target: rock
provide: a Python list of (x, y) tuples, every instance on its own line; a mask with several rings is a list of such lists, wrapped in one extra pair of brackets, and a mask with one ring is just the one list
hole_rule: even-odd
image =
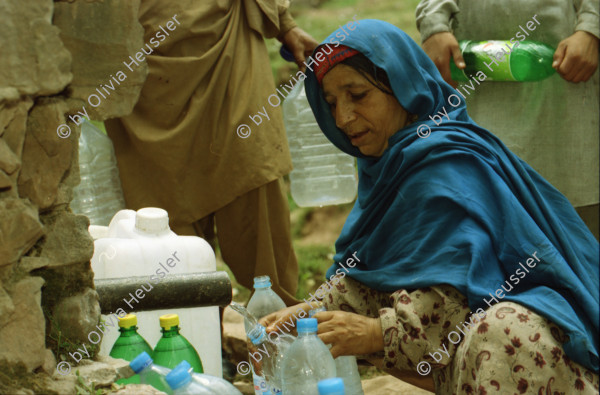
[(38, 219), (38, 210), (27, 200), (15, 198), (8, 198), (4, 199), (0, 199), (0, 211), (2, 220), (0, 222), (0, 267), (12, 263), (16, 263), (21, 255), (30, 249), (44, 234), (44, 230)]
[(164, 392), (160, 391), (149, 385), (141, 384), (127, 384), (126, 386), (117, 391), (106, 393), (109, 395), (128, 395), (132, 394), (149, 395), (166, 395)]
[(14, 309), (7, 322), (0, 330), (0, 360), (4, 359), (10, 364), (16, 364), (21, 362), (31, 371), (43, 364), (45, 356), (45, 320), (41, 308), (41, 290), (44, 280), (38, 277), (28, 277), (16, 283), (9, 294), (14, 305)]
[(51, 350), (47, 349), (46, 348), (44, 355), (44, 360), (42, 365), (41, 368), (42, 371), (52, 376), (56, 370), (57, 364), (56, 358), (55, 357)]
[(370, 379), (364, 380), (362, 382), (363, 391), (365, 395), (387, 395), (391, 394), (398, 395), (431, 395), (434, 393), (416, 387), (398, 379), (390, 375), (386, 375)]
[(66, 337), (78, 343), (98, 343), (102, 336), (102, 332), (96, 328), (100, 318), (99, 297), (95, 290), (88, 288), (82, 293), (65, 298), (55, 305), (53, 311), (53, 315), (58, 327)]
[[(74, 105), (79, 111), (88, 113), (92, 119), (102, 120), (129, 114), (137, 101), (147, 74), (147, 67), (145, 61), (131, 71), (122, 63), (126, 60), (131, 62), (128, 57), (137, 53), (144, 44), (144, 30), (138, 20), (139, 0), (120, 1), (116, 0), (105, 0), (101, 2), (78, 1), (74, 2), (55, 2), (54, 24), (60, 28), (63, 43), (74, 56), (72, 62), (73, 80), (70, 85), (70, 96), (78, 101)], [(116, 87), (114, 92), (109, 88), (105, 91), (101, 88), (104, 83)], [(127, 78), (119, 81), (117, 74), (121, 70)], [(87, 100), (92, 93), (101, 100), (99, 105), (95, 99)], [(100, 96), (96, 89), (103, 93), (106, 98)], [(121, 83), (116, 83), (112, 76)]]
[(31, 96), (53, 95), (63, 90), (73, 77), (70, 72), (71, 60), (71, 55), (66, 49), (59, 36), (59, 29), (52, 24), (54, 4), (52, 0), (30, 0), (26, 2), (14, 1), (0, 1), (0, 18), (3, 27), (0, 31), (0, 40), (3, 54), (0, 58), (0, 91), (0, 102), (7, 100), (16, 100), (21, 96), (33, 95)]
[[(57, 210), (41, 216), (41, 221), (44, 223), (47, 236), (44, 241), (40, 246), (42, 250), (40, 257), (47, 258), (50, 262), (50, 267), (65, 266), (79, 264), (90, 261), (93, 254), (94, 246), (93, 241), (87, 230), (89, 225), (89, 221), (87, 217), (70, 213), (64, 210)], [(93, 281), (84, 283), (80, 289), (93, 286)], [(89, 275), (93, 275), (89, 266), (86, 269)]]
[(67, 138), (59, 138), (56, 129), (58, 125), (65, 123), (63, 115), (68, 109), (64, 101), (54, 98), (50, 99), (40, 99), (36, 105), (31, 111), (27, 123), (27, 131), (24, 143), (22, 158), (22, 165), (18, 180), (19, 193), (21, 197), (28, 198), (41, 209), (45, 209), (57, 204), (69, 202), (57, 202), (58, 188), (66, 173), (70, 171), (73, 163), (78, 166), (75, 160), (78, 147), (78, 132)]

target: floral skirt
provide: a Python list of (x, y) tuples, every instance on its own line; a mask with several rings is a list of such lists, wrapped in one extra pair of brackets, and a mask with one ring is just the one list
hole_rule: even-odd
[(598, 394), (599, 376), (566, 356), (562, 347), (567, 338), (561, 329), (552, 322), (520, 305), (512, 302), (500, 302), (491, 306), (479, 316), (470, 311), (466, 298), (453, 287), (446, 285), (434, 286), (411, 291), (401, 290), (391, 293), (377, 292), (352, 279), (345, 277), (336, 285), (323, 301), (328, 310), (340, 310), (380, 318), (384, 337), (383, 368), (423, 373), (419, 364), (431, 365), (436, 394), (566, 394)]

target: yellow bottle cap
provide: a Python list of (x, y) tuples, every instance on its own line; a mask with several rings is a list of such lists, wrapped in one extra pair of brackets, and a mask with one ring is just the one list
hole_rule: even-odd
[(123, 317), (119, 317), (119, 327), (124, 328), (129, 328), (137, 325), (137, 318), (135, 314), (127, 314), (127, 315)]
[(179, 324), (179, 318), (177, 314), (167, 314), (159, 317), (160, 325), (163, 329), (167, 330), (171, 328), (171, 327), (178, 326)]

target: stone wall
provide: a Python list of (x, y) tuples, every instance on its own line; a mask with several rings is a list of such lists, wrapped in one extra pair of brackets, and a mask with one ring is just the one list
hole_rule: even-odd
[(38, 392), (75, 393), (73, 372), (61, 377), (56, 370), (57, 362), (85, 343), (92, 356), (97, 347), (89, 343), (86, 336), (99, 321), (100, 312), (89, 261), (93, 253), (93, 243), (87, 231), (88, 218), (72, 214), (69, 208), (73, 187), (79, 182), (78, 161), (79, 128), (68, 117), (85, 108), (92, 119), (101, 120), (129, 113), (136, 101), (146, 76), (146, 65), (129, 74), (112, 95), (95, 108), (87, 103), (87, 97), (122, 67), (122, 61), (143, 46), (143, 29), (137, 20), (139, 0), (73, 0), (67, 1), (37, 0), (2, 0), (0, 4), (0, 47), (2, 51), (0, 58), (0, 393), (14, 393), (23, 387)]

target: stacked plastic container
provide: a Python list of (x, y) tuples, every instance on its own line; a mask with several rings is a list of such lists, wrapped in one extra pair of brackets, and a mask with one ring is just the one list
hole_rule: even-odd
[[(91, 226), (90, 231), (95, 239), (95, 249), (91, 263), (96, 279), (113, 278), (125, 278), (135, 276), (154, 276), (160, 271), (170, 270), (164, 275), (204, 272), (216, 270), (216, 262), (213, 250), (204, 239), (194, 236), (178, 236), (169, 229), (167, 211), (156, 208), (145, 208), (137, 211), (129, 210), (122, 210), (115, 215), (108, 228)], [(184, 308), (173, 310), (135, 311), (135, 302), (131, 309), (124, 299), (121, 307), (128, 313), (136, 313), (138, 322), (139, 332), (151, 345), (156, 345), (161, 335), (157, 325), (162, 314), (178, 313), (181, 323), (181, 334), (187, 338), (197, 351), (204, 365), (205, 373), (222, 378), (220, 324), (218, 307)], [(107, 330), (101, 345), (101, 354), (107, 356), (119, 333), (115, 330)], [(165, 264), (168, 259), (173, 257), (174, 251), (178, 259), (172, 267)], [(122, 295), (126, 300), (131, 299), (129, 295)]]
[(354, 157), (346, 154), (333, 145), (323, 134), (318, 125), (307, 100), (303, 82), (298, 82), (286, 98), (283, 104), (284, 121), (294, 168), (290, 174), (291, 194), (295, 202), (301, 207), (330, 205), (346, 203), (353, 201), (357, 192), (357, 181)]

